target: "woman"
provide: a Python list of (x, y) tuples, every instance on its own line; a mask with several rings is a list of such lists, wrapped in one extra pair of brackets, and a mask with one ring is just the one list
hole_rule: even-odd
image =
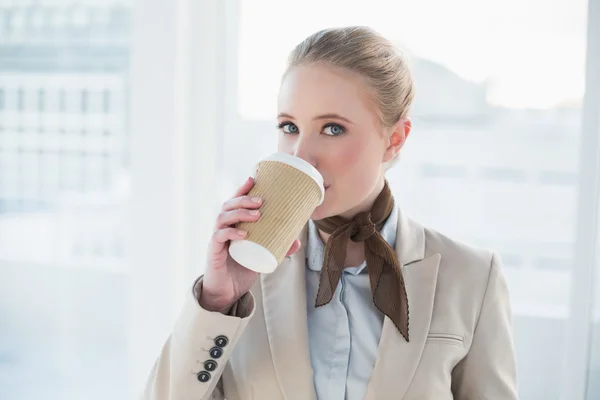
[(278, 98), (279, 151), (302, 157), (322, 173), (326, 187), (325, 199), (289, 251), (287, 259), (272, 274), (260, 275), (234, 262), (228, 255), (228, 242), (246, 235), (232, 227), (236, 222), (259, 220), (261, 201), (247, 196), (254, 183), (250, 177), (225, 204), (217, 220), (204, 276), (198, 279), (167, 343), (153, 369), (145, 391), (145, 399), (372, 399), (517, 399), (516, 378), (508, 294), (497, 254), (457, 242), (408, 218), (394, 202), (383, 173), (398, 156), (412, 128), (409, 113), (414, 94), (412, 78), (404, 58), (391, 43), (369, 28), (351, 27), (323, 30), (305, 39), (292, 51)]

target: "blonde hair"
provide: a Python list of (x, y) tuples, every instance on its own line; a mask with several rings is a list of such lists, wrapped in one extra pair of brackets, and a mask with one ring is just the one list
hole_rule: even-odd
[[(413, 78), (408, 65), (407, 57), (387, 39), (371, 28), (359, 26), (330, 28), (319, 31), (309, 36), (296, 46), (290, 54), (288, 60), (288, 71), (295, 66), (323, 63), (355, 73), (362, 77), (366, 82), (383, 127), (392, 127), (403, 118), (408, 116), (413, 102), (415, 91)], [(396, 158), (387, 163), (386, 169), (396, 162)]]
[(371, 28), (359, 26), (346, 27), (325, 29), (312, 34), (296, 46), (289, 56), (288, 63), (288, 70), (295, 66), (310, 64), (323, 63), (353, 72), (363, 77), (371, 90), (371, 95), (384, 127), (391, 127), (408, 115), (413, 102), (415, 89), (413, 79), (406, 56), (387, 39)]

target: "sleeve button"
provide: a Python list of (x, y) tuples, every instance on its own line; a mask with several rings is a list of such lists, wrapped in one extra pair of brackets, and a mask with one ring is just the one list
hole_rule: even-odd
[(204, 363), (204, 367), (206, 371), (211, 371), (209, 372), (215, 371), (217, 367), (217, 363), (213, 360), (208, 360)]
[(203, 382), (207, 382), (209, 381), (211, 377), (209, 373), (205, 371), (202, 371), (198, 373), (197, 376), (198, 381)]
[(217, 359), (221, 357), (223, 353), (223, 350), (219, 347), (212, 347), (214, 348), (210, 349), (209, 353), (212, 358)]
[(215, 341), (216, 346), (221, 347), (221, 348), (227, 346), (228, 342), (228, 338), (226, 336), (222, 335), (216, 337), (214, 343)]

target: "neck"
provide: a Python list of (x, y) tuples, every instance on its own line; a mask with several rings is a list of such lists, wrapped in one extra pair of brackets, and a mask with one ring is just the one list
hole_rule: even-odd
[(362, 212), (371, 210), (375, 201), (384, 188), (385, 182), (382, 176), (377, 182), (373, 189), (365, 199), (355, 207), (343, 213), (339, 214), (339, 216), (347, 220), (351, 220), (358, 214)]
[[(338, 215), (347, 220), (353, 219), (358, 213), (370, 210), (372, 209), (373, 204), (383, 189), (385, 182), (383, 176), (377, 183), (365, 200), (355, 207)], [(350, 240), (348, 242), (346, 256), (345, 267), (350, 267), (359, 266), (365, 260), (364, 243), (357, 243)], [(319, 231), (319, 235), (325, 245), (331, 235), (320, 230)]]

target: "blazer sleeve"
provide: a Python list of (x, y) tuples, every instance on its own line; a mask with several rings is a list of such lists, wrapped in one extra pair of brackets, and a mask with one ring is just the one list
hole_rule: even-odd
[[(254, 313), (255, 308), (253, 295), (249, 292), (237, 301), (227, 315), (202, 309), (197, 300), (199, 291), (201, 291), (202, 277), (195, 284), (195, 294), (191, 292), (186, 300), (183, 308), (175, 323), (173, 332), (164, 345), (161, 352), (150, 373), (143, 393), (139, 400), (187, 400), (191, 399), (206, 400), (220, 400), (224, 399), (221, 375), (233, 349)], [(212, 371), (207, 371), (205, 364), (206, 360), (216, 363), (216, 368)]]
[(507, 285), (501, 270), (500, 262), (497, 255), (493, 253), (489, 273), (487, 286), (483, 299), (478, 321), (475, 328), (470, 349), (466, 356), (454, 369), (452, 375), (452, 391), (456, 400), (485, 399), (498, 399), (509, 400), (518, 399), (516, 379), (516, 367), (515, 356), (512, 338), (512, 318)]

